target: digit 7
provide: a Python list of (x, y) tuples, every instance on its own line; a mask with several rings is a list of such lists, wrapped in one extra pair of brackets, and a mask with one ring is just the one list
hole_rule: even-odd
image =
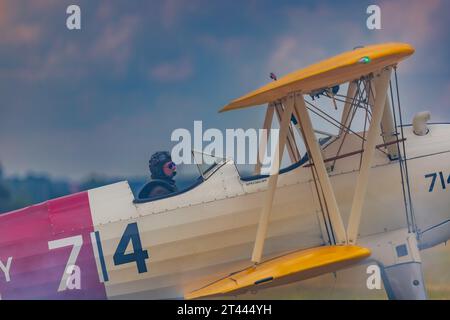
[(58, 292), (65, 291), (67, 282), (69, 275), (66, 271), (67, 271), (69, 267), (75, 265), (78, 256), (80, 252), (81, 248), (83, 244), (83, 239), (81, 235), (50, 241), (48, 242), (48, 246), (49, 250), (52, 250), (69, 246), (73, 246), (69, 257), (62, 277), (58, 288)]
[(432, 179), (431, 184), (429, 188), (429, 192), (432, 192), (433, 191), (437, 176), (437, 173), (430, 173), (432, 174), (427, 174), (426, 173), (425, 178), (429, 178), (432, 177)]

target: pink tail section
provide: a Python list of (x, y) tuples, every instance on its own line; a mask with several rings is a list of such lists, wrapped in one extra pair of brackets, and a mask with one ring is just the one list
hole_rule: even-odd
[[(0, 294), (2, 299), (106, 299), (106, 294), (104, 284), (100, 282), (94, 255), (90, 234), (94, 231), (89, 202), (88, 193), (84, 192), (49, 201), (0, 216), (0, 264)], [(73, 246), (64, 246), (60, 248), (49, 249), (49, 241), (70, 238), (76, 236), (82, 236), (82, 245), (74, 264), (79, 267), (81, 283), (80, 289), (66, 289), (58, 292)], [(10, 260), (9, 269), (6, 270)]]

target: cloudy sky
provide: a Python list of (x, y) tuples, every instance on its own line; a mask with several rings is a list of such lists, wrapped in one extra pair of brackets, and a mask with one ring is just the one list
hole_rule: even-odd
[[(272, 71), (279, 76), (316, 61), (360, 45), (390, 41), (408, 42), (416, 47), (416, 54), (400, 66), (400, 83), (405, 117), (409, 122), (415, 111), (430, 110), (434, 121), (450, 121), (450, 77), (448, 59), (450, 55), (450, 9), (450, 1), (443, 0), (327, 1), (258, 1), (169, 0), (164, 1), (0, 0), (0, 161), (8, 175), (23, 174), (29, 171), (44, 172), (56, 177), (80, 178), (94, 172), (112, 175), (130, 176), (146, 174), (148, 157), (153, 151), (171, 148), (170, 134), (176, 128), (193, 129), (193, 120), (203, 120), (204, 128), (239, 128), (260, 127), (264, 114), (263, 108), (253, 108), (235, 113), (218, 114), (217, 110), (229, 101), (269, 81), (268, 75)], [(66, 7), (74, 3), (81, 7), (82, 31), (69, 31), (66, 27)], [(371, 31), (366, 28), (366, 8), (371, 4), (378, 4), (382, 11), (382, 30)]]

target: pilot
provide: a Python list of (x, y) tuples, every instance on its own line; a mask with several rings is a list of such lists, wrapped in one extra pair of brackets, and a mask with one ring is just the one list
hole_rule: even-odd
[(149, 161), (149, 167), (151, 175), (152, 180), (150, 189), (147, 195), (148, 198), (169, 194), (177, 191), (176, 183), (173, 177), (177, 174), (177, 169), (176, 164), (172, 161), (170, 153), (166, 151), (161, 151), (153, 154)]

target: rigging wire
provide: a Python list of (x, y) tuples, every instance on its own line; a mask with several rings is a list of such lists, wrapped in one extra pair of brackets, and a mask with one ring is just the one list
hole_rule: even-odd
[[(404, 170), (402, 162), (402, 156), (400, 148), (400, 143), (397, 138), (397, 141), (396, 143), (398, 152), (399, 164), (401, 178), (402, 190), (403, 199), (404, 203), (406, 218), (407, 222), (408, 232), (411, 232), (411, 225), (409, 217), (408, 209), (408, 205), (406, 196), (405, 185), (404, 174)], [(397, 122), (395, 108), (392, 85), (392, 81), (389, 82), (391, 101), (393, 114), (396, 133), (397, 137), (398, 135), (397, 126)]]
[[(309, 160), (312, 165), (310, 166), (313, 179), (318, 198), (320, 207), (326, 230), (328, 238), (329, 245), (336, 244), (336, 241), (333, 228), (331, 223), (331, 219), (329, 214), (329, 210), (325, 200), (323, 202), (324, 197), (324, 193), (323, 188), (320, 182), (317, 177), (317, 170), (312, 159), (310, 149), (308, 144), (304, 138), (305, 136), (302, 124), (301, 123), (300, 117), (296, 114), (298, 118), (299, 124), (299, 128), (304, 140), (305, 145)], [(325, 210), (323, 209), (325, 204)], [(325, 213), (328, 219), (327, 221)], [(319, 186), (320, 188), (320, 194), (319, 191)]]
[[(351, 120), (350, 118), (349, 127), (353, 121), (356, 114), (357, 108), (355, 102), (355, 100), (353, 100), (352, 104), (351, 104), (349, 112), (346, 117), (345, 123), (347, 123), (348, 117), (350, 115), (350, 111), (352, 113)], [(365, 91), (365, 87), (362, 91), (360, 85), (360, 79), (357, 83), (357, 90), (355, 94), (355, 96), (359, 96), (361, 99)], [(345, 130), (343, 139), (342, 140), (339, 146), (336, 156), (339, 156), (342, 148), (347, 136), (349, 131)], [(336, 158), (333, 162), (332, 167), (334, 167), (337, 160)]]
[[(359, 138), (363, 139), (364, 138), (357, 133), (352, 130), (348, 127), (344, 125), (337, 120), (330, 116), (319, 108), (314, 105), (306, 100), (304, 101), (308, 104), (317, 111), (317, 112), (312, 109), (308, 107), (306, 108), (318, 116), (331, 124), (339, 129), (342, 127), (348, 130), (352, 133), (359, 137)], [(322, 116), (319, 112), (325, 115), (326, 116)], [(330, 120), (332, 120), (338, 124), (336, 124), (334, 123)], [(328, 119), (324, 117), (328, 117), (330, 119)]]
[(409, 175), (407, 161), (406, 149), (404, 141), (404, 134), (402, 116), (401, 106), (399, 93), (398, 80), (397, 72), (397, 68), (395, 65), (394, 70), (395, 78), (396, 90), (397, 100), (399, 112), (399, 117), (400, 121), (401, 131), (403, 141), (402, 142), (402, 146), (404, 157), (405, 174), (406, 178), (406, 182), (408, 198), (411, 218), (412, 226), (412, 230), (414, 233), (417, 229), (415, 219), (414, 212), (412, 204), (412, 199), (410, 190)]
[[(368, 113), (366, 108), (365, 117), (363, 131), (363, 135), (364, 139), (362, 141), (362, 146), (361, 150), (365, 151), (364, 150), (365, 142), (367, 123), (368, 119)], [(368, 91), (368, 95), (370, 98), (372, 91), (372, 86), (370, 80), (366, 80), (363, 82), (367, 92), (367, 81), (369, 82), (368, 85), (369, 89)], [(360, 157), (360, 162), (359, 167), (361, 170), (362, 160), (364, 152), (361, 152)], [(367, 103), (368, 105), (369, 98), (367, 98)]]

